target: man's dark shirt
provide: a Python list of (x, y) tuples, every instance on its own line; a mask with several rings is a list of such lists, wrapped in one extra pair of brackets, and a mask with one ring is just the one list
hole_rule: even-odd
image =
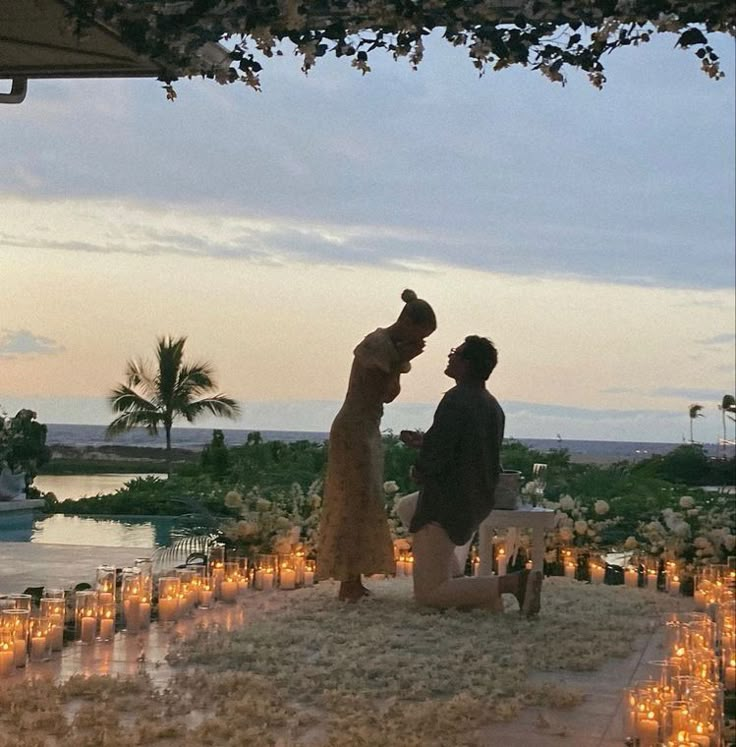
[(425, 435), (416, 467), (421, 486), (416, 512), (411, 522), (410, 531), (414, 532), (430, 522), (439, 523), (456, 545), (463, 545), (468, 541), (493, 508), (494, 493), (500, 472), (500, 453), (503, 437), (505, 418), (502, 408), (497, 401), (485, 388), (457, 385), (446, 393), (437, 408), (432, 425)]

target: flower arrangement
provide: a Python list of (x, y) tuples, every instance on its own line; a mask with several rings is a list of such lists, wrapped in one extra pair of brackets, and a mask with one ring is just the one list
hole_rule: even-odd
[(733, 496), (723, 493), (712, 495), (705, 494), (697, 500), (691, 495), (683, 495), (676, 499), (675, 505), (663, 508), (657, 515), (639, 523), (636, 536), (630, 536), (625, 543), (625, 549), (638, 551), (639, 553), (677, 563), (691, 574), (698, 567), (726, 562), (726, 557), (733, 554), (736, 547), (736, 516), (733, 510)]
[(268, 499), (262, 496), (258, 488), (254, 488), (245, 495), (236, 489), (228, 490), (223, 499), (223, 504), (226, 509), (236, 513), (235, 517), (225, 519), (220, 528), (221, 536), (247, 557), (259, 553), (287, 554), (299, 549), (310, 555), (316, 550), (318, 526), (322, 499), (320, 494), (321, 482), (317, 480), (312, 483), (305, 493), (296, 482), (287, 493), (278, 493)]
[(611, 507), (605, 500), (597, 499), (588, 505), (579, 499), (574, 498), (568, 494), (563, 494), (558, 501), (542, 500), (542, 507), (555, 510), (555, 522), (554, 527), (546, 536), (546, 546), (548, 551), (558, 551), (566, 547), (572, 547), (585, 549), (589, 551), (600, 550), (604, 531), (618, 522), (619, 518), (608, 516)]

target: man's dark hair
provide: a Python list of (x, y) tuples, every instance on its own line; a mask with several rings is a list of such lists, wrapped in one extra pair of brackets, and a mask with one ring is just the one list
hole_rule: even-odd
[(497, 364), (498, 360), (498, 353), (493, 343), (486, 338), (475, 335), (466, 336), (462, 350), (462, 357), (469, 362), (472, 375), (483, 381), (487, 380)]

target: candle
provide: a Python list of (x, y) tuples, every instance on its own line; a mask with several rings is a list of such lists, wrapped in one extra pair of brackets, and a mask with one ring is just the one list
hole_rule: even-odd
[(222, 580), (220, 587), (220, 596), (223, 602), (235, 602), (237, 597), (238, 587), (237, 581), (229, 578), (227, 578)]
[(37, 662), (45, 660), (47, 657), (47, 637), (39, 632), (38, 634), (34, 635), (31, 639), (30, 655), (31, 661)]
[(178, 607), (178, 601), (176, 597), (159, 598), (159, 620), (162, 622), (173, 622), (176, 618)]
[(405, 560), (405, 575), (412, 577), (413, 575), (413, 568), (414, 560), (413, 555), (409, 555)]
[(473, 558), (472, 563), (472, 575), (474, 576), (478, 576), (479, 574), (480, 561), (479, 558)]
[(564, 573), (565, 571), (565, 577), (575, 579), (576, 565), (572, 560), (568, 560), (565, 563)]
[(114, 596), (112, 592), (106, 591), (99, 591), (98, 594), (98, 602), (101, 604), (106, 604), (114, 601)]
[(282, 566), (280, 577), (280, 588), (286, 590), (293, 590), (296, 586), (296, 571), (291, 568), (283, 568)]
[(681, 584), (679, 576), (676, 575), (671, 578), (669, 585), (669, 593), (672, 595), (679, 595), (680, 591), (680, 586)]
[(645, 715), (648, 716), (637, 721), (637, 735), (640, 740), (640, 747), (654, 747), (658, 744), (659, 726), (659, 722), (655, 719), (655, 715), (651, 710)]
[(238, 584), (238, 591), (241, 592), (247, 590), (249, 585), (248, 581), (248, 577), (244, 575), (240, 575), (237, 582)]
[(497, 575), (501, 576), (506, 574), (508, 560), (505, 554), (504, 548), (499, 548), (497, 556)]
[(140, 599), (138, 595), (132, 595), (124, 601), (123, 608), (125, 625), (127, 632), (136, 633), (140, 630)]
[(16, 667), (25, 667), (26, 663), (26, 652), (27, 654), (26, 639), (14, 639), (14, 661)]
[(199, 604), (202, 609), (206, 609), (212, 606), (212, 601), (213, 593), (209, 586), (205, 585), (200, 588), (199, 593)]
[(703, 612), (706, 608), (707, 600), (707, 596), (704, 590), (700, 589), (696, 589), (694, 593), (694, 600), (696, 609)]
[(624, 573), (625, 585), (629, 587), (636, 588), (638, 585), (638, 581), (639, 577), (638, 570), (634, 567), (626, 567)]
[(605, 568), (597, 564), (590, 567), (590, 572), (591, 582), (597, 584), (602, 584), (604, 580), (605, 574)]
[(727, 691), (736, 691), (736, 657), (731, 657), (726, 667), (725, 666), (724, 681), (725, 687)]
[(150, 626), (151, 609), (151, 605), (150, 601), (141, 601), (139, 607), (139, 622), (141, 629), (148, 629)]
[(50, 647), (52, 651), (61, 651), (63, 647), (63, 620), (62, 615), (53, 614), (49, 617), (51, 628), (49, 633), (50, 643)]
[(111, 617), (103, 617), (100, 621), (100, 638), (105, 641), (111, 641), (114, 637), (114, 619)]
[(83, 644), (90, 644), (94, 642), (96, 634), (97, 622), (95, 617), (90, 616), (86, 616), (81, 618), (81, 630), (80, 639)]
[(314, 570), (308, 569), (304, 569), (304, 586), (314, 586)]
[(13, 672), (15, 665), (14, 652), (9, 644), (6, 642), (1, 644), (0, 645), (0, 677), (4, 677), (8, 676)]

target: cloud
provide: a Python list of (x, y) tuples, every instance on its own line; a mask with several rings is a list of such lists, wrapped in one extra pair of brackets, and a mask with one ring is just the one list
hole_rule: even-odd
[(64, 351), (64, 347), (52, 339), (38, 335), (24, 329), (17, 330), (3, 330), (0, 334), (0, 359), (13, 359), (21, 356), (54, 355)]
[(696, 341), (699, 344), (706, 346), (716, 346), (726, 344), (734, 344), (736, 341), (736, 333), (732, 332), (728, 332), (720, 334), (714, 336)]
[(721, 400), (723, 394), (720, 390), (710, 389), (686, 388), (680, 388), (663, 387), (655, 389), (651, 392), (651, 396), (679, 398), (691, 402), (698, 400)]
[[(307, 79), (287, 57), (269, 60), (263, 95), (206, 81), (180, 81), (176, 105), (166, 102), (156, 81), (38, 81), (24, 104), (8, 113), (3, 132), (14, 145), (0, 174), (0, 193), (46, 202), (67, 197), (87, 201), (92, 211), (100, 198), (126, 205), (136, 200), (174, 214), (212, 219), (209, 231), (172, 228), (134, 243), (125, 212), (118, 230), (95, 244), (85, 236), (46, 239), (58, 249), (241, 258), (245, 261), (277, 262), (284, 256), (316, 263), (384, 266), (409, 263), (438, 264), (516, 275), (590, 279), (650, 287), (731, 288), (733, 276), (733, 90), (707, 80), (690, 60), (675, 60), (668, 41), (655, 40), (636, 53), (647, 58), (647, 81), (625, 54), (611, 60), (610, 83), (602, 93), (592, 89), (581, 76), (562, 89), (519, 69), (477, 79), (464, 50), (455, 50), (436, 38), (429, 38), (427, 58), (416, 73), (390, 60), (375, 59), (376, 71), (363, 79), (338, 61), (324, 60)], [(218, 222), (262, 224), (223, 238), (214, 225)], [(733, 67), (733, 50), (726, 43), (720, 54), (729, 76)]]

